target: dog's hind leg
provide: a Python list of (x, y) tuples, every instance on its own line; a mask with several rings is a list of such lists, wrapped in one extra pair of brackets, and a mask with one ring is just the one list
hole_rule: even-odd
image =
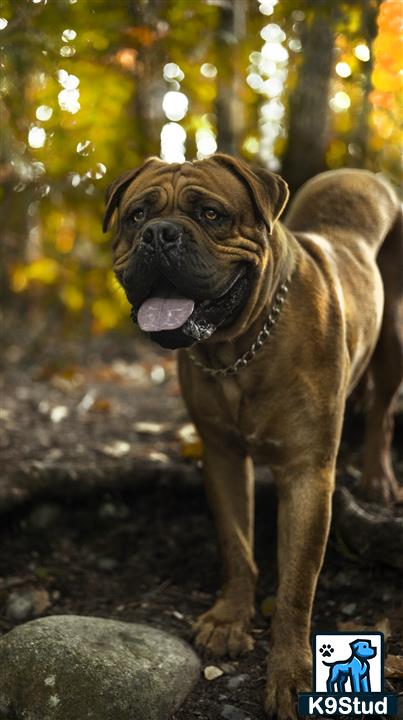
[(362, 495), (368, 499), (386, 504), (398, 500), (402, 495), (402, 491), (397, 482), (392, 468), (391, 448), (394, 424), (394, 413), (403, 374), (403, 213), (401, 210), (380, 251), (377, 260), (385, 288), (385, 302), (383, 320), (379, 339), (369, 367), (369, 371), (373, 382), (371, 401), (367, 416), (366, 435), (364, 449), (364, 470), (360, 490)]

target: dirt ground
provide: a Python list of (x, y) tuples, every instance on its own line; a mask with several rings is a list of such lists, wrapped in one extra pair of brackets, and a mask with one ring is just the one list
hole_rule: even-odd
[[(191, 622), (211, 605), (220, 583), (220, 567), (213, 524), (203, 494), (197, 448), (177, 433), (188, 421), (180, 400), (172, 354), (158, 354), (149, 344), (112, 337), (86, 344), (65, 343), (63, 350), (48, 341), (36, 353), (28, 339), (12, 338), (6, 347), (0, 441), (3, 458), (3, 478), (0, 482), (0, 632), (5, 633), (16, 624), (41, 615), (70, 613), (149, 623), (191, 641)], [(256, 553), (260, 573), (254, 631), (255, 649), (250, 655), (235, 662), (204, 659), (202, 665), (215, 664), (224, 671), (222, 677), (209, 681), (202, 677), (183, 707), (175, 715), (175, 720), (263, 720), (262, 701), (266, 673), (265, 658), (269, 643), (270, 612), (276, 584), (275, 538), (275, 494), (268, 477), (262, 474), (257, 484)], [(312, 629), (333, 631), (349, 621), (354, 628), (376, 626), (386, 631), (388, 653), (403, 655), (402, 574), (385, 563), (363, 565), (346, 547), (333, 529), (316, 597)], [(346, 482), (346, 475), (357, 473), (359, 448), (349, 437), (342, 447), (339, 481)], [(403, 693), (403, 680), (389, 678), (386, 690)], [(403, 458), (396, 456), (401, 471)]]

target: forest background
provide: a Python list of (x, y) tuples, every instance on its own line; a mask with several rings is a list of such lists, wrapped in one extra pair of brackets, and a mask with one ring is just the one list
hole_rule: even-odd
[(238, 155), (283, 174), (294, 191), (309, 177), (325, 169), (343, 166), (364, 167), (385, 173), (396, 186), (400, 184), (401, 162), (402, 39), (403, 5), (397, 0), (116, 0), (0, 0), (1, 83), (0, 104), (2, 123), (0, 173), (2, 213), (2, 296), (6, 310), (3, 328), (18, 315), (38, 338), (52, 334), (83, 337), (113, 331), (132, 332), (126, 301), (112, 274), (109, 238), (100, 231), (106, 185), (124, 170), (139, 164), (149, 155), (158, 155), (168, 161), (202, 158), (218, 150)]

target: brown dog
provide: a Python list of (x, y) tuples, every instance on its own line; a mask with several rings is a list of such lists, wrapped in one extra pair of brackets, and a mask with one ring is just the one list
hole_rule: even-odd
[(179, 376), (186, 404), (204, 442), (204, 473), (207, 495), (216, 520), (224, 565), (224, 585), (218, 601), (196, 623), (196, 644), (213, 654), (234, 656), (253, 648), (248, 629), (254, 612), (254, 595), (257, 572), (253, 557), (253, 457), (271, 466), (278, 488), (278, 594), (272, 623), (265, 711), (283, 720), (295, 717), (295, 692), (309, 690), (311, 657), (309, 639), (312, 602), (328, 536), (335, 467), (346, 398), (368, 368), (372, 376), (373, 391), (368, 423), (363, 486), (368, 496), (385, 501), (393, 500), (398, 490), (391, 464), (392, 407), (402, 375), (401, 311), (403, 267), (402, 212), (393, 190), (380, 178), (366, 171), (339, 170), (318, 175), (297, 192), (285, 226), (277, 222), (289, 196), (285, 182), (278, 176), (219, 153), (204, 161), (170, 165), (154, 159), (120, 177), (108, 190), (104, 227), (114, 226), (114, 269), (133, 307), (133, 319), (164, 347), (182, 347), (179, 356)]

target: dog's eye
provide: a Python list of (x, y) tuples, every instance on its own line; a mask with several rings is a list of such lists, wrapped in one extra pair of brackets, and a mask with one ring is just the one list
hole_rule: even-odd
[(212, 221), (216, 220), (219, 216), (217, 212), (217, 211), (212, 208), (207, 207), (203, 209), (202, 214), (204, 218), (210, 221)]
[(143, 221), (146, 215), (145, 208), (140, 207), (135, 209), (132, 213), (129, 220), (135, 224), (137, 224)]

